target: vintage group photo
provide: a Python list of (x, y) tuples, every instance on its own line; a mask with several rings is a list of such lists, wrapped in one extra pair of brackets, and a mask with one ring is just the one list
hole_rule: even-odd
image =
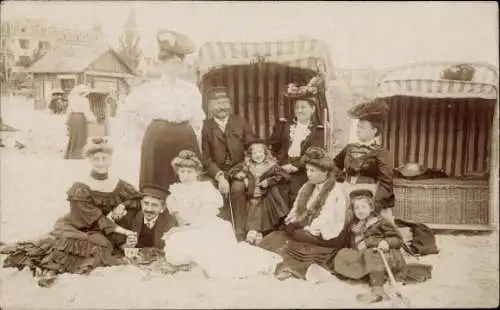
[(485, 308), (499, 305), (498, 195), (499, 191), (498, 6), (493, 2), (216, 2), (6, 1), (1, 4), (0, 199), (0, 303), (1, 309), (294, 308)]

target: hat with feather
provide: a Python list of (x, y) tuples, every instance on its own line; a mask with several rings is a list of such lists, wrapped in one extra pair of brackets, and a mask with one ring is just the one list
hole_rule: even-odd
[(158, 58), (162, 61), (167, 59), (175, 55), (184, 58), (185, 55), (193, 53), (195, 50), (195, 44), (185, 35), (172, 30), (159, 30), (157, 33), (157, 40), (159, 47), (159, 53)]
[(348, 114), (351, 118), (373, 122), (382, 123), (387, 116), (388, 112), (388, 107), (384, 101), (380, 99), (373, 99), (356, 105), (348, 111)]
[(305, 100), (309, 102), (314, 105), (316, 104), (317, 94), (324, 90), (325, 86), (325, 79), (323, 74), (319, 74), (310, 79), (309, 83), (303, 86), (299, 86), (294, 83), (290, 83), (287, 89), (284, 93), (284, 96), (291, 99), (300, 100)]

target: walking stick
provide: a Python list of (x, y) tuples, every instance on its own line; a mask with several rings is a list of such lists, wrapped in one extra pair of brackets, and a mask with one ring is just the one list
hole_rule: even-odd
[(234, 233), (236, 238), (237, 238), (236, 230), (235, 225), (234, 213), (233, 212), (231, 198), (231, 192), (229, 191), (227, 195), (226, 193), (226, 198), (228, 201), (228, 205), (230, 212), (230, 218), (233, 230)]
[(387, 273), (389, 277), (390, 283), (392, 289), (392, 293), (388, 295), (391, 300), (392, 301), (394, 306), (404, 306), (408, 307), (409, 305), (409, 300), (403, 297), (400, 291), (399, 286), (395, 279), (391, 269), (389, 266), (383, 251), (377, 248), (376, 250), (380, 255), (381, 257)]

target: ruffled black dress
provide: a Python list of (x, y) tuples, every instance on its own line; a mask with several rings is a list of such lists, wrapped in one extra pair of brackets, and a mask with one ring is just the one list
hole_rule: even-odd
[(108, 266), (116, 264), (118, 260), (113, 254), (115, 247), (112, 241), (116, 224), (106, 216), (119, 204), (124, 204), (128, 209), (140, 207), (141, 194), (131, 185), (119, 179), (114, 190), (110, 192), (102, 192), (93, 190), (86, 184), (79, 182), (74, 183), (68, 191), (67, 196), (70, 207), (70, 212), (56, 221), (53, 231), (47, 236), (36, 241), (20, 242), (12, 246), (8, 246), (0, 252), (7, 255), (3, 267), (15, 267), (20, 270), (28, 266), (32, 270), (39, 268), (57, 273), (66, 273), (85, 274), (100, 266)]

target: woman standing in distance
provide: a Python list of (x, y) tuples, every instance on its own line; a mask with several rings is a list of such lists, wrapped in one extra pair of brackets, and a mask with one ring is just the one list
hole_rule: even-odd
[(194, 51), (194, 45), (185, 35), (169, 30), (160, 30), (157, 35), (159, 50), (158, 58), (160, 62), (161, 78), (146, 82), (134, 90), (127, 98), (124, 105), (125, 112), (136, 119), (131, 122), (139, 121), (141, 128), (146, 128), (142, 139), (139, 190), (153, 185), (167, 191), (170, 185), (179, 181), (170, 163), (178, 154), (182, 150), (190, 150), (200, 157), (200, 140), (199, 135), (205, 115), (202, 109), (202, 97), (196, 85), (188, 81), (178, 79), (183, 70), (183, 62), (186, 55)]
[(96, 122), (96, 116), (91, 112), (89, 100), (85, 97), (89, 94), (90, 90), (87, 86), (81, 84), (74, 87), (68, 98), (69, 104), (67, 111), (67, 124), (69, 140), (68, 141), (65, 155), (65, 159), (84, 159), (83, 150), (87, 142), (88, 130), (88, 122)]

